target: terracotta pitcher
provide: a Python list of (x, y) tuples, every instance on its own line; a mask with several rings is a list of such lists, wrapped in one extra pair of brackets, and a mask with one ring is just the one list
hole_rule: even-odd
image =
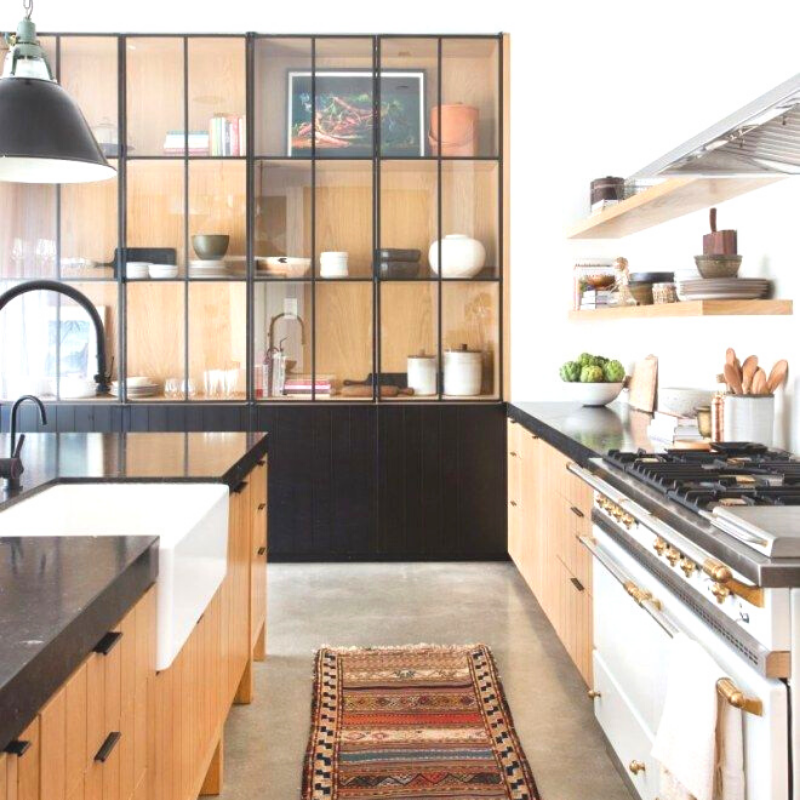
[(433, 155), (438, 155), (439, 145), (441, 140), (441, 156), (477, 156), (479, 112), (478, 108), (460, 103), (441, 105), (441, 137), (439, 133), (439, 107), (433, 107), (431, 114), (431, 123), (429, 135), (429, 141)]

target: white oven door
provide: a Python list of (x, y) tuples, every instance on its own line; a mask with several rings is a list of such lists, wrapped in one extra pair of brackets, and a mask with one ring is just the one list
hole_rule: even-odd
[[(763, 704), (763, 716), (743, 713), (747, 800), (789, 800), (790, 775), (788, 689), (782, 681), (763, 677), (730, 645), (704, 624), (702, 620), (598, 527), (594, 525), (594, 543), (588, 543), (594, 551), (594, 644), (595, 690), (601, 693), (595, 701), (595, 713), (610, 742), (642, 798), (653, 800), (658, 797), (658, 766), (649, 755), (659, 721), (666, 691), (671, 636), (650, 612), (636, 603), (622, 584), (626, 580), (649, 592), (662, 603), (663, 611), (668, 620), (705, 647), (720, 667), (720, 677), (728, 676), (748, 697), (758, 698)], [(691, 708), (686, 708), (686, 725), (692, 725)]]

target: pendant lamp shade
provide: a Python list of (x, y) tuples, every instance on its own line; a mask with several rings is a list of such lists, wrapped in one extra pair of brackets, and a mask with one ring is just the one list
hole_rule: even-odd
[(116, 174), (104, 156), (79, 108), (64, 89), (54, 80), (45, 54), (38, 42), (35, 25), (30, 19), (32, 0), (23, 3), (29, 15), (18, 24), (16, 35), (5, 37), (11, 46), (6, 58), (0, 85), (0, 181), (53, 184), (94, 182), (110, 178)]

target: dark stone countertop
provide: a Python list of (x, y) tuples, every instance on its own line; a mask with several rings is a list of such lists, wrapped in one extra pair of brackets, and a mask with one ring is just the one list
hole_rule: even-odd
[[(60, 482), (223, 482), (233, 489), (267, 452), (267, 435), (263, 433), (223, 432), (167, 432), (110, 434), (104, 433), (27, 433), (22, 455), (25, 471), (22, 477), (22, 489), (11, 493), (0, 487), (0, 509), (34, 492)], [(9, 448), (8, 435), (0, 435), (0, 453), (7, 453)]]
[(149, 536), (128, 537), (20, 537), (0, 538), (0, 750), (21, 733), (48, 699), (65, 681), (102, 638), (124, 615), (155, 581), (158, 569), (157, 538)]
[(655, 444), (648, 438), (647, 428), (652, 418), (650, 414), (630, 409), (627, 405), (615, 403), (605, 407), (586, 407), (574, 402), (513, 402), (508, 404), (508, 415), (580, 464), (585, 466), (589, 458), (605, 456), (611, 449), (632, 450), (642, 448), (650, 452), (664, 450), (663, 444)]
[[(142, 531), (142, 537), (0, 537), (0, 751), (23, 730), (54, 691), (63, 683), (109, 629), (120, 620), (156, 578), (158, 567), (157, 539)], [(22, 456), (25, 467), (21, 489), (11, 493), (0, 488), (0, 510), (57, 483), (88, 482), (223, 482), (233, 489), (267, 452), (267, 438), (265, 433), (216, 432), (107, 434), (91, 433), (27, 433)], [(9, 436), (0, 434), (0, 452), (8, 452)]]

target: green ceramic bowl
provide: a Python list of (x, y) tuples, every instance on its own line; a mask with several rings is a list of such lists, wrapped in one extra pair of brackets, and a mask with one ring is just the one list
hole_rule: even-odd
[(226, 254), (231, 236), (222, 234), (198, 234), (192, 236), (192, 245), (198, 257), (203, 260), (213, 260), (220, 259)]

